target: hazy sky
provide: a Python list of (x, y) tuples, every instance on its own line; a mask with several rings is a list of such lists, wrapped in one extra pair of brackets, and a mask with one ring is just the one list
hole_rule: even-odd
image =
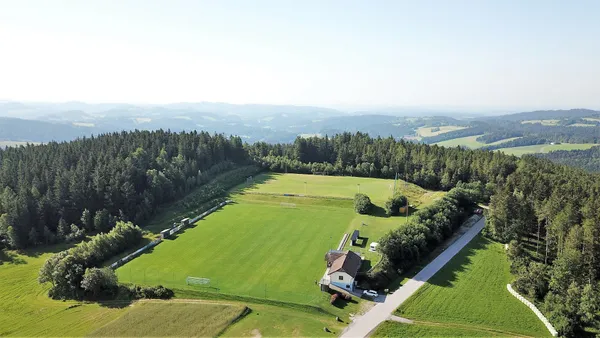
[(380, 105), (466, 107), (600, 108), (600, 1), (529, 0), (417, 1), (297, 1), (154, 1), (100, 0), (52, 1), (0, 0), (0, 98), (17, 100), (158, 103), (189, 101), (218, 101), (234, 103), (265, 103), (331, 105)]

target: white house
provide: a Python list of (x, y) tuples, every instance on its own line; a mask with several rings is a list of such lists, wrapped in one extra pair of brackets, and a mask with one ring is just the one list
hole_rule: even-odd
[(361, 257), (357, 254), (351, 251), (342, 252), (344, 251), (331, 250), (326, 254), (327, 268), (325, 275), (321, 282), (323, 284), (328, 286), (332, 285), (346, 290), (353, 291), (355, 286), (355, 280), (361, 265)]

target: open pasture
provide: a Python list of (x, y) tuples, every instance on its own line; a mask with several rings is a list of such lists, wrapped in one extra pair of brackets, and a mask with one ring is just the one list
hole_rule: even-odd
[[(463, 126), (441, 126), (439, 127), (421, 127), (416, 130), (417, 134), (422, 137), (429, 137), (438, 135), (452, 131), (459, 130), (467, 128)], [(436, 131), (431, 131), (436, 129), (440, 129)]]
[(599, 145), (597, 144), (580, 144), (563, 143), (559, 144), (553, 144), (555, 145), (547, 144), (533, 145), (527, 146), (506, 148), (502, 148), (498, 150), (510, 155), (521, 156), (526, 154), (539, 153), (547, 153), (552, 151), (563, 150), (584, 150)]
[(509, 270), (509, 264), (502, 244), (491, 241), (479, 235), (411, 297), (397, 310), (397, 315), (418, 321), (466, 325), (473, 329), (478, 329), (500, 330), (512, 335), (549, 336), (549, 332), (530, 309), (518, 300), (507, 291), (506, 285), (513, 280)]
[(472, 149), (478, 149), (487, 146), (491, 146), (518, 139), (518, 137), (505, 139), (494, 142), (488, 144), (480, 142), (476, 139), (484, 134), (459, 138), (452, 139), (435, 143), (437, 146), (452, 147), (461, 146), (466, 147)]

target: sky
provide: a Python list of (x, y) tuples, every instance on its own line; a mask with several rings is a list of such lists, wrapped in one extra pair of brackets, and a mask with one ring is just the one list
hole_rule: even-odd
[(255, 103), (342, 106), (391, 106), (483, 109), (514, 108), (600, 108), (600, 1), (509, 0), (369, 1), (278, 0), (270, 1), (188, 1), (112, 0), (59, 1), (0, 0), (0, 99), (55, 102), (65, 101), (148, 103), (201, 102)]

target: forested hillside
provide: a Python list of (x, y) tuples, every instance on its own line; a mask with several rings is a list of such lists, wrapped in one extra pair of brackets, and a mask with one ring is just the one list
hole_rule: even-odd
[(536, 154), (536, 156), (552, 160), (554, 162), (584, 169), (590, 172), (600, 172), (600, 147), (593, 147), (586, 150), (560, 151), (555, 151), (545, 154)]
[(217, 173), (233, 168), (235, 164), (248, 162), (241, 138), (204, 133), (176, 133), (161, 131), (137, 131), (110, 134), (63, 143), (57, 143), (0, 150), (0, 238), (3, 245), (17, 248), (79, 239), (87, 232), (107, 232), (119, 220), (141, 224), (155, 212), (157, 206), (181, 197), (198, 185), (204, 183)]

